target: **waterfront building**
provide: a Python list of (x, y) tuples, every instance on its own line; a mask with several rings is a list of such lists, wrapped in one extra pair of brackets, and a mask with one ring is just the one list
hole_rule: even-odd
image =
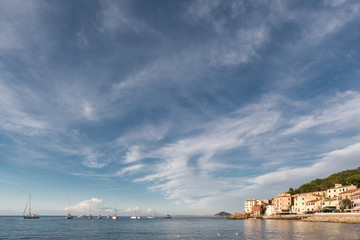
[(339, 193), (339, 198), (340, 200), (347, 199), (351, 199), (351, 195), (356, 194), (354, 193), (360, 192), (360, 189), (353, 189)]
[(322, 209), (339, 209), (339, 201), (337, 197), (334, 198), (322, 200)]
[(360, 211), (360, 192), (356, 192), (358, 193), (355, 193), (351, 195), (351, 199), (353, 206), (353, 211)]
[(291, 199), (291, 194), (286, 192), (284, 192), (279, 194), (278, 194), (273, 200), (274, 209), (275, 213), (289, 212), (291, 209), (292, 202)]
[(252, 210), (251, 210), (254, 217), (258, 217), (262, 215), (263, 213), (263, 205), (256, 205), (252, 207)]
[(265, 213), (266, 216), (270, 216), (274, 215), (275, 211), (274, 206), (273, 204), (270, 204), (266, 206)]
[(323, 197), (320, 195), (316, 195), (312, 193), (301, 193), (303, 194), (298, 194), (294, 199), (294, 203), (291, 209), (293, 213), (302, 214), (306, 212), (307, 212), (307, 207), (306, 203), (310, 201), (317, 200), (321, 200)]
[(313, 200), (306, 202), (306, 211), (307, 213), (312, 212), (320, 211), (322, 208), (322, 200), (320, 199), (317, 199)]
[(346, 191), (356, 189), (356, 186), (354, 185), (350, 185), (342, 186), (342, 184), (335, 184), (335, 187), (331, 188), (327, 190), (327, 194), (326, 196), (327, 198), (331, 198), (338, 197), (340, 193), (342, 193)]
[(262, 201), (257, 199), (253, 199), (249, 200), (246, 200), (244, 205), (244, 209), (246, 213), (251, 213), (252, 211), (252, 207), (256, 206), (257, 205), (261, 205), (262, 203)]

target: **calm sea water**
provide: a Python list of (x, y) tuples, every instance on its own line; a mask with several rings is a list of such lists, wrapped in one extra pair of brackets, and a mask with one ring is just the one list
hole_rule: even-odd
[(163, 218), (136, 220), (132, 220), (127, 217), (122, 217), (117, 221), (109, 219), (78, 219), (68, 220), (63, 217), (42, 217), (36, 220), (25, 220), (20, 217), (0, 217), (0, 239), (125, 239), (129, 240), (134, 239), (178, 239), (178, 235), (182, 239), (360, 239), (360, 225), (354, 224), (328, 223), (312, 223), (296, 221), (276, 220), (259, 220), (255, 219), (241, 220), (229, 220), (222, 218), (192, 217), (174, 217), (171, 221)]

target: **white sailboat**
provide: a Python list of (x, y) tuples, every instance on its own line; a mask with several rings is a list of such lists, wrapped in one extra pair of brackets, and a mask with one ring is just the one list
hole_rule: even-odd
[(148, 219), (151, 219), (156, 218), (156, 211), (155, 209), (155, 214), (153, 215), (147, 216)]
[[(35, 214), (31, 214), (31, 192), (29, 195), (29, 198), (25, 207), (25, 209), (23, 213), (23, 218), (26, 219), (37, 219), (41, 216)], [(29, 210), (27, 215), (25, 215), (26, 210), (28, 205), (29, 205)]]
[(171, 219), (172, 217), (172, 216), (168, 214), (168, 204), (167, 202), (166, 209), (166, 214), (165, 218), (167, 219)]
[(134, 200), (134, 215), (129, 218), (134, 219), (140, 219), (141, 217), (140, 216), (136, 216), (136, 205)]
[(70, 197), (68, 200), (68, 206), (67, 211), (68, 209), (68, 215), (67, 213), (66, 219), (73, 219), (73, 215), (72, 217), (71, 212)]
[(116, 207), (116, 200), (115, 203), (114, 214), (112, 218), (113, 220), (117, 220), (118, 219)]

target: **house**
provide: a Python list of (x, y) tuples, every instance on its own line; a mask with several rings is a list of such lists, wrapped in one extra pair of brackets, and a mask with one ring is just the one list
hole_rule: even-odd
[(358, 193), (355, 193), (351, 195), (351, 199), (353, 207), (353, 211), (360, 211), (360, 192), (356, 192)]
[(322, 209), (325, 210), (327, 209), (332, 210), (339, 209), (339, 200), (335, 197), (336, 198), (327, 199), (323, 200), (322, 203)]
[(265, 213), (266, 216), (270, 216), (274, 215), (275, 211), (274, 206), (273, 204), (270, 204), (266, 206)]
[(331, 188), (327, 190), (327, 198), (331, 198), (338, 197), (340, 193), (342, 193), (346, 191), (356, 189), (356, 186), (354, 185), (350, 185), (342, 186), (342, 184), (335, 184), (335, 187)]
[(282, 192), (284, 193), (281, 193), (275, 197), (274, 197), (273, 201), (274, 209), (275, 213), (289, 212), (291, 209), (292, 202), (291, 199), (291, 194), (286, 192)]
[(254, 217), (258, 217), (262, 215), (263, 213), (263, 206), (261, 205), (255, 205), (254, 207), (253, 205), (251, 212), (252, 210), (252, 214)]
[(302, 214), (306, 213), (308, 211), (307, 208), (307, 203), (314, 200), (319, 200), (323, 199), (323, 197), (322, 195), (318, 195), (311, 193), (303, 193), (295, 196), (293, 205), (291, 209), (291, 210), (293, 213)]
[(353, 195), (355, 193), (360, 191), (360, 189), (353, 189), (339, 193), (339, 198), (340, 200), (347, 199), (351, 199), (351, 195)]
[(306, 213), (320, 211), (322, 208), (322, 200), (320, 199), (314, 199), (316, 200), (311, 200), (307, 202), (306, 203)]
[(246, 213), (251, 213), (252, 211), (252, 207), (257, 205), (261, 205), (262, 203), (262, 201), (257, 199), (252, 199), (250, 200), (246, 200), (244, 205), (244, 209)]

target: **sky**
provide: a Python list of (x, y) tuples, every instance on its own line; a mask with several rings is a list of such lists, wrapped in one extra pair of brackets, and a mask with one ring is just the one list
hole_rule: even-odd
[(116, 204), (119, 215), (129, 216), (135, 207), (141, 215), (153, 214), (164, 215), (167, 203), (170, 215), (211, 215), (220, 211), (241, 212), (247, 199), (270, 199), (291, 187), (295, 188), (316, 178), (323, 178), (340, 171), (360, 167), (360, 2), (348, 0), (298, 1), (278, 0), (227, 1), (213, 0), (174, 1), (164, 0), (148, 1), (38, 0), (34, 1), (0, 0), (0, 215), (22, 215), (30, 192), (33, 212), (43, 215), (65, 215), (69, 200), (73, 214), (87, 214), (90, 205), (94, 215), (99, 211), (103, 215), (111, 213)]

